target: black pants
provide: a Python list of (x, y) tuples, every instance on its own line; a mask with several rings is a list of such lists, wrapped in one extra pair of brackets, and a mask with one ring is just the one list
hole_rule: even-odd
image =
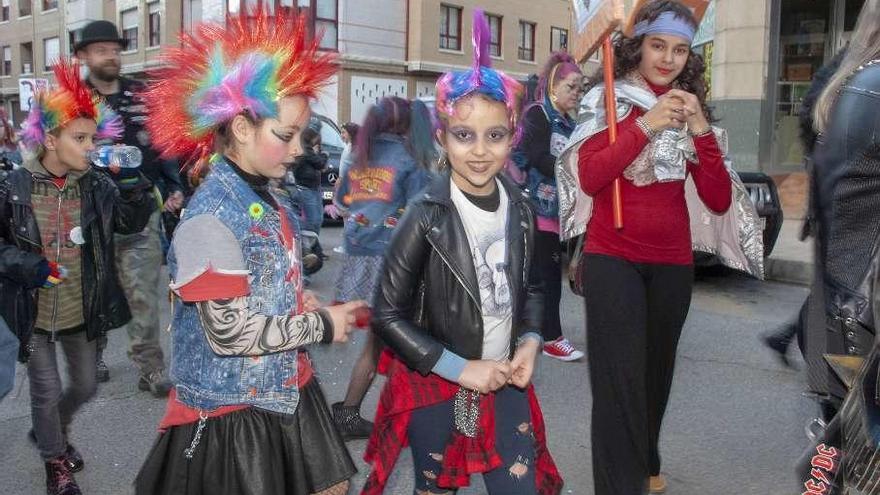
[(595, 495), (637, 495), (646, 493), (648, 477), (660, 473), (659, 436), (671, 386), (678, 342), (690, 305), (694, 267), (686, 265), (636, 264), (614, 257), (599, 255), (587, 255), (584, 265), (584, 285), (586, 289), (587, 335), (588, 359), (593, 400), (591, 432)]
[(544, 284), (544, 311), (542, 333), (543, 339), (547, 342), (553, 341), (562, 336), (560, 317), (560, 307), (562, 282), (561, 261), (561, 249), (559, 235), (553, 232), (535, 231), (535, 252), (534, 257), (537, 275)]

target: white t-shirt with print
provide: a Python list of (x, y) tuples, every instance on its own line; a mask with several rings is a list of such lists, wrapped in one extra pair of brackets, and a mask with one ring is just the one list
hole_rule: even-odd
[(473, 204), (451, 180), (451, 198), (463, 223), (471, 251), (479, 287), (484, 332), (482, 359), (502, 361), (509, 357), (512, 322), (511, 296), (506, 268), (507, 256), (506, 228), (508, 216), (509, 200), (503, 186), (496, 181), (500, 194), (500, 204), (495, 212), (486, 211)]

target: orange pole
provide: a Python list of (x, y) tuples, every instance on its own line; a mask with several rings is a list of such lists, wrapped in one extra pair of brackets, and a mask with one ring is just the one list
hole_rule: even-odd
[[(614, 85), (614, 54), (610, 34), (605, 40), (603, 44), (603, 60), (605, 95), (606, 115), (608, 127), (609, 143), (612, 144), (617, 141), (617, 124), (616, 99)], [(612, 199), (613, 205), (613, 219), (615, 227), (618, 230), (623, 228), (623, 217), (620, 179), (616, 178), (613, 183)]]

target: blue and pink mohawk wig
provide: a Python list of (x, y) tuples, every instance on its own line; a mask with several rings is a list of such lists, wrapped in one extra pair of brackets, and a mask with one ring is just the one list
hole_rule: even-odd
[(39, 92), (34, 97), (30, 112), (22, 125), (20, 138), (25, 150), (29, 153), (36, 155), (42, 147), (47, 134), (68, 124), (79, 117), (94, 120), (97, 124), (96, 139), (113, 139), (121, 136), (124, 130), (121, 117), (117, 114), (98, 97), (92, 91), (80, 77), (79, 66), (64, 57), (52, 66), (57, 84), (56, 88)]
[(517, 130), (524, 90), (520, 83), (500, 70), (496, 70), (491, 67), (490, 46), (491, 32), (483, 10), (477, 9), (474, 12), (473, 27), (473, 48), (474, 52), (472, 68), (464, 71), (446, 73), (439, 78), (436, 84), (436, 111), (442, 128), (454, 111), (455, 104), (465, 98), (476, 95), (481, 95), (495, 101), (503, 103), (507, 106), (511, 129)]
[(312, 99), (337, 70), (334, 54), (319, 52), (320, 37), (309, 39), (305, 17), (269, 13), (260, 7), (256, 12), (229, 18), (227, 26), (204, 23), (195, 28), (192, 34), (180, 34), (180, 46), (165, 49), (161, 55), (162, 68), (152, 73), (153, 84), (145, 96), (145, 103), (150, 116), (147, 126), (156, 147), (165, 158), (180, 158), (183, 164), (200, 168), (214, 152), (214, 139), (217, 129), (242, 113), (256, 121), (277, 116), (279, 100), (285, 97), (299, 95)]

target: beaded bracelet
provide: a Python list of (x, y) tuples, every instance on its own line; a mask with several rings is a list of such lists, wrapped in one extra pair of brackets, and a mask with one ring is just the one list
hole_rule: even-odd
[(648, 123), (641, 117), (638, 117), (635, 121), (636, 125), (641, 129), (648, 139), (652, 139), (658, 133), (652, 129)]

